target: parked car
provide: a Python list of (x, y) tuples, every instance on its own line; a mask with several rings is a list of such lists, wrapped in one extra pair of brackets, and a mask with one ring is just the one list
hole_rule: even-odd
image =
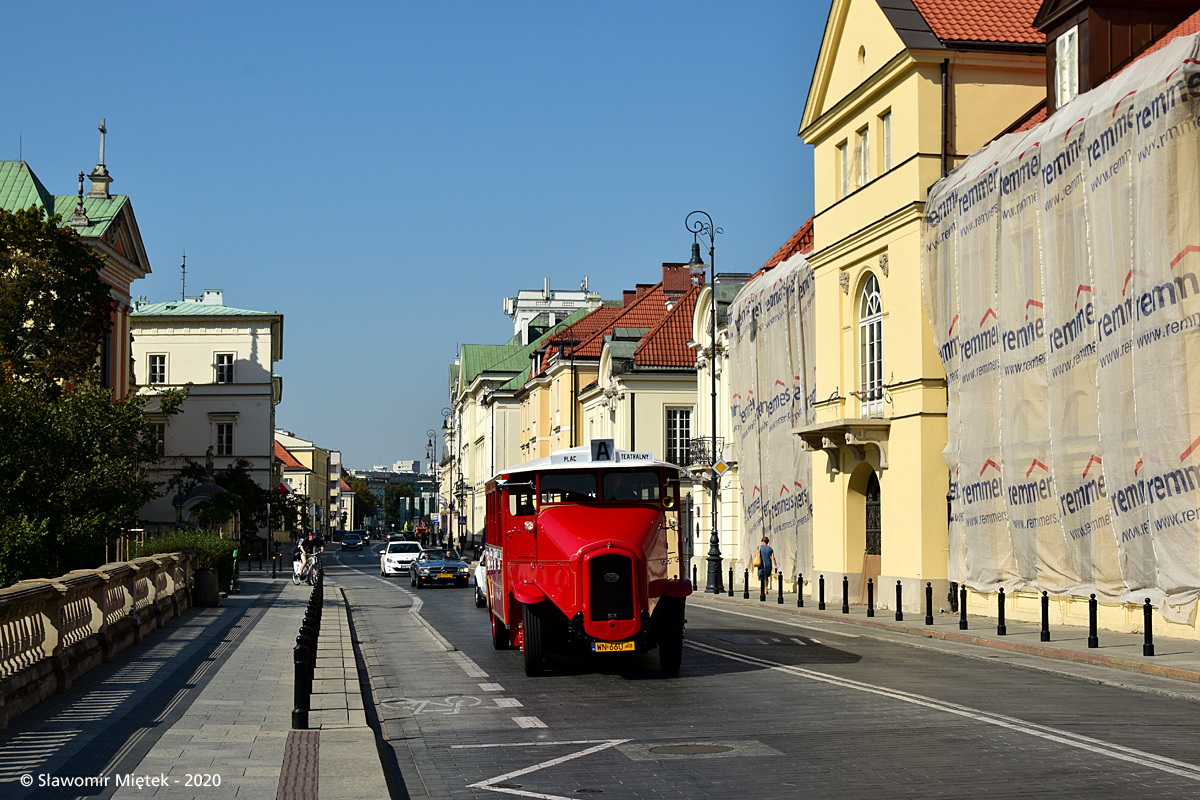
[(332, 532), (330, 537), (332, 542), (336, 543), (340, 543), (345, 535), (346, 531), (342, 530), (336, 530)]
[(353, 550), (363, 551), (364, 539), (358, 534), (354, 532), (348, 532), (343, 535), (341, 543), (341, 547), (342, 551)]
[(470, 566), (461, 559), (456, 551), (450, 548), (438, 548), (436, 549), (423, 550), (410, 569), (410, 582), (413, 588), (420, 588), (429, 583), (452, 583), (456, 586), (465, 587), (469, 584)]
[(409, 573), (413, 562), (421, 553), (421, 547), (416, 542), (390, 541), (382, 551), (380, 563), (381, 576), (385, 577), (399, 573)]
[(488, 603), (487, 598), (487, 581), (486, 562), (481, 559), (476, 566), (474, 575), (475, 579), (475, 604), (477, 608), (486, 608)]

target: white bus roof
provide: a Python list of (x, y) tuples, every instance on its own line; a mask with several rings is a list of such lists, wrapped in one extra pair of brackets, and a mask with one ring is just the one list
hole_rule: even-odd
[(649, 452), (628, 451), (616, 448), (612, 439), (593, 439), (589, 444), (556, 451), (549, 456), (537, 459), (502, 470), (495, 476), (576, 468), (633, 469), (642, 468), (665, 468), (678, 472), (682, 470), (677, 465), (658, 460)]

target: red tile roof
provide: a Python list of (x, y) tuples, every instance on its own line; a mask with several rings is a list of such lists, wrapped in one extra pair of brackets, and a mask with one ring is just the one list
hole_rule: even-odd
[(348, 484), (344, 478), (340, 479), (340, 484), (339, 489), (342, 491), (352, 491), (352, 487)]
[(1032, 26), (1043, 0), (912, 0), (934, 34), (941, 40), (1040, 43), (1045, 41), (1045, 35)]
[(694, 286), (680, 298), (659, 323), (643, 337), (635, 351), (634, 360), (638, 366), (694, 367), (696, 360), (695, 352), (685, 344), (692, 338), (692, 325), (694, 309), (700, 290), (700, 286)]
[(629, 305), (618, 311), (622, 312), (608, 324), (578, 345), (575, 352), (578, 357), (599, 358), (604, 345), (603, 336), (611, 332), (614, 327), (645, 328), (655, 328), (668, 312), (665, 303), (666, 299), (661, 282), (651, 287)]
[(279, 442), (275, 440), (274, 444), (275, 450), (275, 458), (282, 463), (285, 469), (299, 469), (306, 470), (309, 469), (300, 462)]
[(781, 263), (797, 253), (806, 254), (812, 252), (814, 248), (813, 227), (813, 218), (810, 217), (766, 263), (760, 271), (766, 271)]

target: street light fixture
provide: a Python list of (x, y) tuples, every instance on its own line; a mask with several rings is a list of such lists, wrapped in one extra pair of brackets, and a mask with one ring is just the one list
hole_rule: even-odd
[(686, 215), (685, 225), (694, 237), (689, 269), (697, 270), (702, 274), (704, 265), (700, 252), (699, 236), (707, 236), (710, 242), (709, 256), (711, 304), (710, 313), (710, 354), (709, 365), (711, 380), (711, 401), (712, 405), (711, 428), (710, 478), (711, 482), (711, 528), (708, 557), (708, 573), (705, 593), (719, 594), (722, 588), (721, 573), (722, 560), (719, 541), (717, 498), (720, 478), (715, 469), (717, 461), (717, 437), (716, 326), (717, 304), (715, 280), (715, 235), (723, 233), (722, 229), (714, 226), (711, 218), (706, 212), (698, 210)]

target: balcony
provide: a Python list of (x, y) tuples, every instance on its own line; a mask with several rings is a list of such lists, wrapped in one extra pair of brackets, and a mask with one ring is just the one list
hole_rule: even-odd
[[(713, 437), (708, 437), (689, 439), (687, 451), (678, 454), (678, 460), (672, 459), (669, 455), (667, 460), (679, 466), (685, 467), (710, 466), (723, 455), (724, 447), (724, 437), (716, 437), (715, 458), (713, 456)], [(686, 463), (677, 463), (681, 460)]]

